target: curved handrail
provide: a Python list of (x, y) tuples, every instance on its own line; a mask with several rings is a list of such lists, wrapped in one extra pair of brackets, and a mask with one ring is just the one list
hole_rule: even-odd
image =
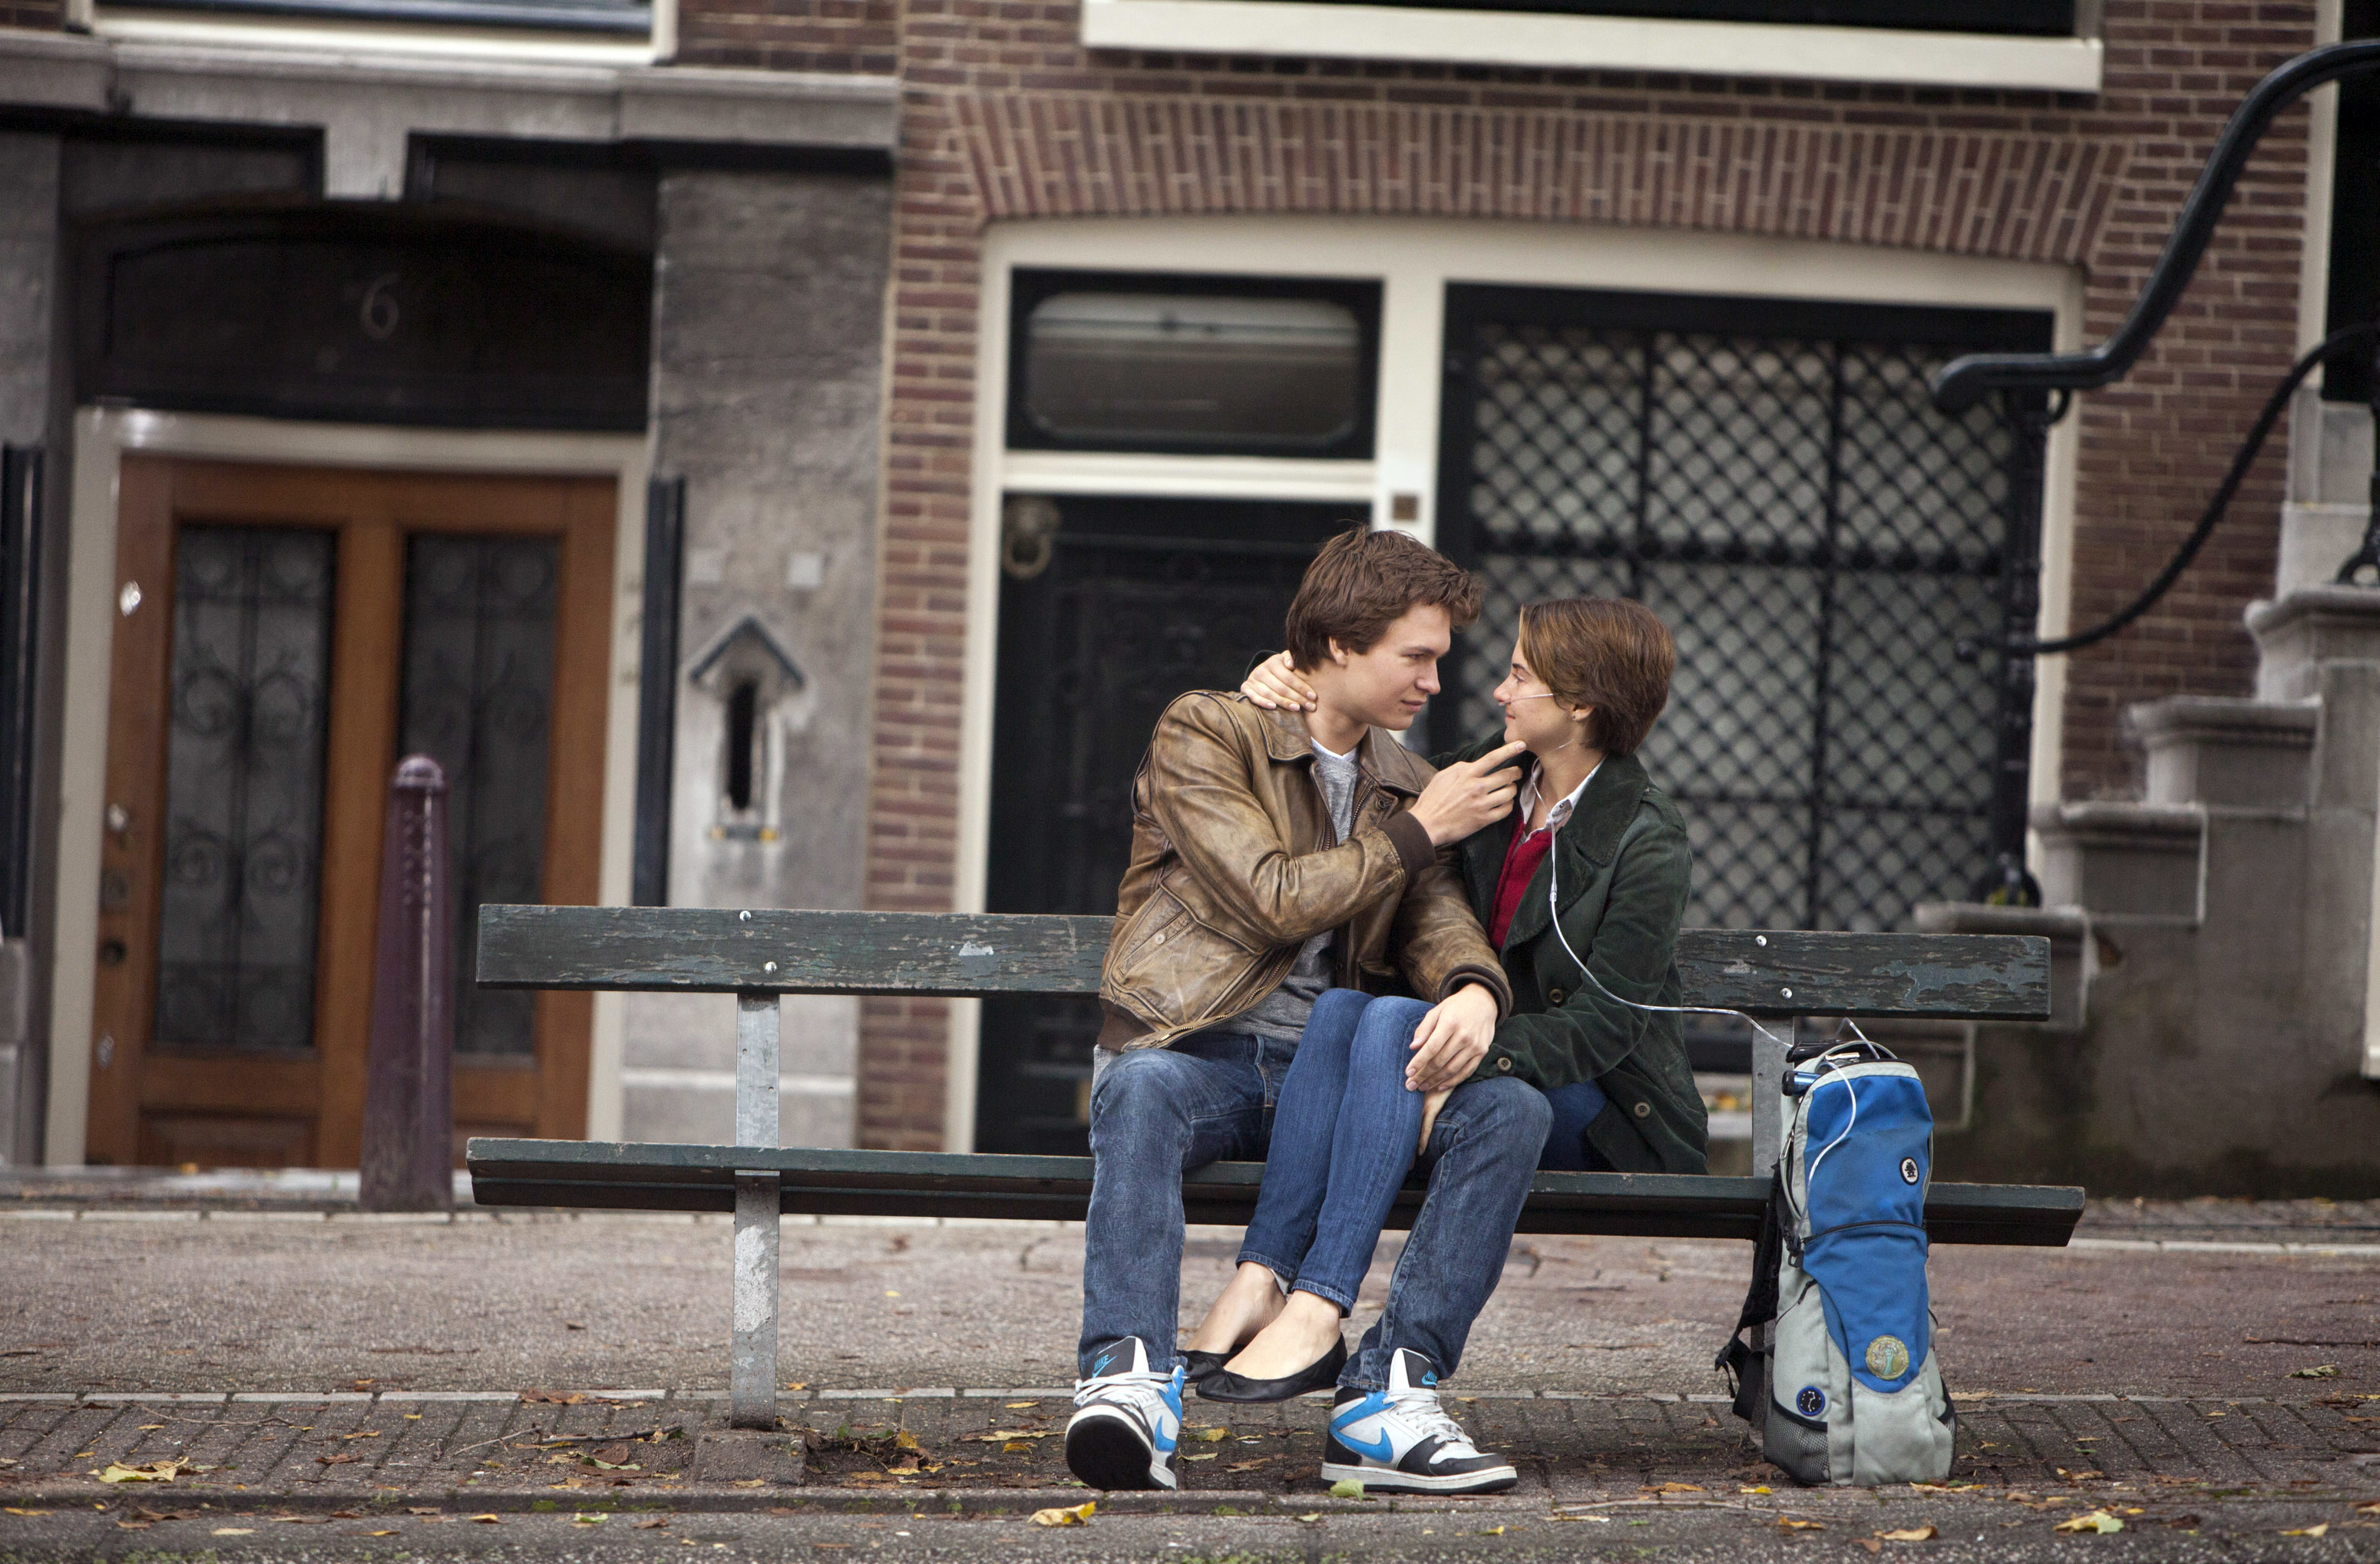
[(2251, 152), (2277, 115), (2307, 91), (2343, 78), (2380, 70), (2380, 38), (2331, 44), (2297, 56), (2273, 70), (2243, 99), (2218, 139), (2142, 293), (2119, 328), (2095, 348), (2075, 353), (1981, 354), (1961, 357), (1937, 371), (1929, 387), (1936, 406), (1947, 413), (1963, 412), (1995, 391), (2047, 391), (2099, 388), (2121, 378), (2138, 360), (2189, 285)]

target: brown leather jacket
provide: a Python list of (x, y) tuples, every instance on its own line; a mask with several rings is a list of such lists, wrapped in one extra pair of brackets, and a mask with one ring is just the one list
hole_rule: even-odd
[(1351, 834), (1337, 845), (1325, 802), (1312, 774), (1313, 747), (1302, 713), (1259, 709), (1235, 693), (1194, 692), (1176, 698), (1160, 718), (1134, 784), (1135, 843), (1102, 974), (1103, 1048), (1152, 1048), (1247, 1014), (1285, 978), (1308, 937), (1336, 928), (1334, 983), (1377, 993), (1392, 989), (1400, 970), (1412, 994), (1435, 1001), (1466, 982), (1481, 982), (1498, 996), (1500, 1015), (1511, 1012), (1511, 987), (1472, 910), (1451, 849), (1439, 853), (1409, 809), (1435, 771), (1381, 730), (1369, 730), (1360, 748)]

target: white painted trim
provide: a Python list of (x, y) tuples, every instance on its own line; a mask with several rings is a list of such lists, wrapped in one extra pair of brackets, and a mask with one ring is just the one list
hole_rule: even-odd
[[(2298, 307), (2297, 353), (2301, 354), (2318, 344), (2326, 333), (2328, 270), (2333, 218), (2338, 87), (2332, 82), (2309, 94), (2303, 223)], [(2314, 42), (2317, 47), (2342, 41), (2344, 0), (2316, 0)], [(2323, 372), (2318, 367), (2308, 379), (2307, 386), (2319, 390)]]
[(2046, 38), (1810, 25), (1670, 20), (1415, 6), (1298, 3), (1294, 0), (1084, 0), (1081, 38), (1087, 47), (1173, 50), (1237, 55), (1416, 60), (1443, 64), (1637, 71), (1679, 71), (1705, 75), (1888, 82), (1926, 86), (2096, 93), (2101, 88), (2104, 51), (2096, 38)]
[[(2034, 633), (2042, 638), (2062, 635), (2071, 627), (2075, 503), (2081, 440), (2079, 397), (2075, 407), (2050, 430), (2046, 450), (2041, 551), (2040, 603)], [(2062, 724), (2070, 658), (2036, 659), (2036, 686), (2029, 782), (2030, 804), (2056, 803), (2061, 798)], [(2073, 352), (2082, 348), (2083, 278), (2079, 270), (2066, 273), (2064, 296), (2056, 312), (2052, 346), (2056, 351)], [(2026, 852), (2029, 867), (2038, 873), (2043, 857), (2038, 835), (2028, 828)]]
[(1013, 493), (1137, 494), (1191, 497), (1350, 501), (1369, 508), (1376, 489), (1375, 464), (1369, 462), (1010, 451), (1002, 459), (999, 480), (1004, 491)]
[(653, 64), (658, 56), (651, 42), (630, 35), (549, 31), (541, 30), (349, 21), (337, 18), (143, 11), (112, 5), (94, 8), (90, 30), (96, 37), (130, 43), (187, 47), (346, 52), (362, 55), (411, 55), (443, 59), (532, 62), (541, 64), (631, 67)]
[[(455, 430), (294, 422), (208, 415), (84, 408), (76, 415), (70, 505), (62, 776), (94, 780), (103, 777), (112, 643), (120, 464), (128, 452), (253, 462), (408, 470), (602, 476), (617, 487), (611, 673), (605, 727), (599, 902), (625, 904), (631, 891), (645, 484), (651, 456), (646, 435)], [(103, 800), (98, 787), (67, 785), (61, 798), (45, 1158), (52, 1166), (81, 1165), (86, 1149)], [(594, 1003), (588, 1121), (590, 1138), (617, 1139), (621, 1119), (624, 995), (598, 994)]]
[[(1082, 219), (992, 224), (986, 233), (978, 356), (954, 909), (981, 912), (986, 892), (999, 583), (1000, 512), (1004, 482), (1048, 492), (1119, 491), (1109, 485), (1131, 478), (1130, 492), (1352, 499), (1355, 465), (1005, 453), (1010, 273), (1018, 266), (1379, 279), (1383, 291), (1376, 456), (1370, 467), (1377, 525), (1386, 525), (1390, 493), (1418, 493), (1421, 518), (1405, 529), (1433, 540), (1445, 289), (1456, 282), (2049, 310), (2058, 346), (2081, 345), (2082, 277), (2070, 268), (1763, 236), (1483, 220), (1335, 216)], [(2077, 419), (2070, 417), (2051, 432), (2044, 525), (2044, 628), (2063, 620), (2070, 592)], [(978, 1049), (975, 1002), (952, 1004), (945, 1146), (971, 1149)], [(2044, 677), (2035, 708), (2035, 783), (2055, 771), (2063, 672)], [(1293, 489), (1327, 467), (1350, 485), (1344, 496)]]

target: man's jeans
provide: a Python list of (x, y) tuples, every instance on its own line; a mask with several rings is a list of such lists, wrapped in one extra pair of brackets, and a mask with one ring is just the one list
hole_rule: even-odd
[[(1288, 1044), (1245, 1035), (1208, 1033), (1115, 1057), (1099, 1073), (1090, 1104), (1095, 1183), (1086, 1227), (1085, 1304), (1078, 1373), (1089, 1377), (1098, 1348), (1129, 1335), (1146, 1342), (1151, 1369), (1166, 1373), (1175, 1362), (1184, 1226), (1180, 1193), (1182, 1172), (1213, 1160), (1261, 1158), (1269, 1146), (1273, 1109), (1294, 1049)], [(1444, 1377), (1456, 1371), (1470, 1327), (1498, 1282), (1551, 1118), (1545, 1096), (1523, 1083), (1500, 1078), (1459, 1086), (1442, 1109), (1418, 1165), (1428, 1172), (1427, 1196), (1393, 1275), (1387, 1307), (1341, 1376), (1342, 1386), (1385, 1390), (1392, 1352), (1408, 1348), (1427, 1355)]]

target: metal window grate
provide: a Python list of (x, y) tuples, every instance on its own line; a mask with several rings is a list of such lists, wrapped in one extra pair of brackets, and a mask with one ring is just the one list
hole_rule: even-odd
[(1501, 720), (1492, 700), (1523, 603), (1545, 598), (1613, 593), (1643, 600), (1676, 632), (1681, 656), (1670, 703), (1643, 758), (1687, 816), (1697, 860), (1690, 924), (1871, 929), (1904, 925), (1915, 902), (1966, 896), (1988, 866), (1998, 681), (1996, 657), (1971, 649), (1996, 640), (2016, 443), (1988, 407), (1954, 419), (1932, 408), (1924, 385), (1933, 368), (1972, 346), (2040, 338), (2038, 316), (1461, 288), (1450, 301), (1451, 367), (1439, 536), (1482, 576), (1486, 609), (1451, 660), (1449, 743), (1494, 732)]

